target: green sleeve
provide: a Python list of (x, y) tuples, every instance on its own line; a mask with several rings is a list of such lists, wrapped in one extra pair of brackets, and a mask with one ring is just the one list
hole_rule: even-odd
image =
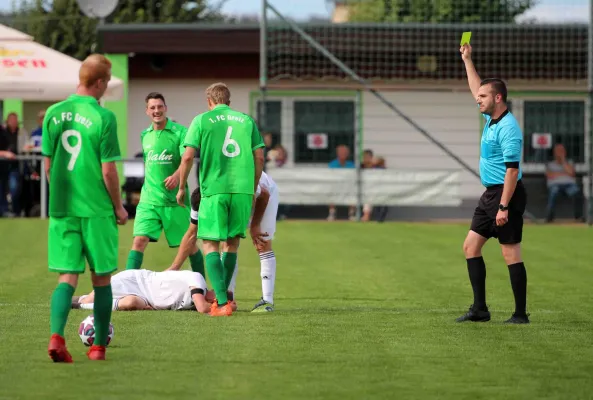
[(184, 142), (183, 147), (191, 147), (197, 149), (201, 148), (200, 147), (202, 131), (201, 126), (201, 116), (196, 116), (193, 120), (187, 132)]
[(41, 145), (42, 151), (42, 155), (48, 157), (52, 157), (54, 148), (54, 141), (51, 135), (50, 128), (49, 130), (50, 125), (51, 121), (52, 123), (50, 110), (49, 109), (44, 118), (42, 126), (42, 141)]
[(252, 120), (252, 136), (251, 141), (252, 149), (253, 151), (259, 148), (261, 148), (265, 147), (262, 137), (257, 126), (257, 125), (253, 119)]
[(103, 163), (115, 161), (121, 159), (121, 155), (117, 133), (117, 123), (114, 115), (111, 111), (104, 113), (103, 120), (103, 131), (101, 135), (100, 150), (101, 162)]

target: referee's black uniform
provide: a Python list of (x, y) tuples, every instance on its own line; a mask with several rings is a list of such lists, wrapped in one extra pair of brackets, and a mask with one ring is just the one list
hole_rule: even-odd
[[(516, 257), (517, 247), (508, 245), (518, 245), (522, 242), (523, 216), (526, 206), (526, 192), (521, 180), (522, 174), (520, 164), (523, 141), (523, 136), (516, 118), (506, 109), (498, 118), (494, 119), (484, 113), (486, 121), (481, 140), (480, 169), (481, 180), (486, 189), (482, 195), (473, 215), (470, 232), (464, 245), (464, 250), (466, 254), (468, 271), (474, 294), (474, 302), (467, 313), (456, 320), (460, 322), (469, 321), (479, 322), (490, 321), (490, 313), (486, 304), (485, 288), (486, 268), (481, 253), (481, 247), (489, 238), (496, 238), (503, 247), (503, 254), (507, 260)], [(527, 276), (523, 260), (508, 265), (511, 283), (515, 299), (515, 312), (507, 323), (529, 323), (526, 312), (526, 294)], [(508, 168), (518, 175), (516, 187), (508, 204), (502, 204), (501, 200)], [(502, 217), (508, 212), (508, 216), (503, 225), (497, 224), (497, 215), (500, 211)], [(506, 101), (506, 88), (502, 82), (496, 81), (502, 86), (503, 102)]]

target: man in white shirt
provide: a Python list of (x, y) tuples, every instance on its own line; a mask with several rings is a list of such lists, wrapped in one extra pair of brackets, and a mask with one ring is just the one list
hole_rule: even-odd
[[(112, 310), (117, 311), (150, 310), (188, 310), (195, 309), (201, 313), (208, 313), (214, 297), (212, 292), (207, 290), (205, 279), (201, 274), (191, 271), (168, 271), (158, 272), (142, 269), (138, 270), (125, 270), (113, 276), (111, 282), (113, 297)], [(86, 295), (73, 298), (72, 308), (93, 310), (94, 291)]]
[[(255, 203), (249, 228), (253, 243), (259, 253), (261, 268), (260, 274), (262, 281), (262, 296), (259, 302), (253, 307), (252, 312), (269, 312), (274, 310), (274, 292), (276, 269), (276, 260), (272, 245), (276, 229), (276, 220), (279, 201), (279, 191), (277, 185), (270, 176), (263, 172), (262, 173), (255, 196)], [(196, 240), (198, 227), (197, 225), (200, 200), (199, 188), (192, 193), (191, 200), (191, 223), (183, 239), (175, 259), (169, 270), (179, 270), (189, 255), (197, 252)], [(238, 267), (238, 260), (233, 271), (225, 271), (226, 282), (233, 308), (236, 308), (234, 297)], [(223, 246), (223, 258), (227, 254)]]

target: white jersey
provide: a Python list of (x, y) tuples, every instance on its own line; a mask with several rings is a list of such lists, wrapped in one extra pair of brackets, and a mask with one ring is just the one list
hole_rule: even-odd
[(258, 183), (258, 187), (255, 195), (257, 196), (258, 198), (261, 193), (261, 188), (263, 188), (267, 190), (270, 194), (277, 191), (277, 186), (273, 179), (267, 174), (263, 171), (262, 174)]
[(200, 289), (206, 292), (207, 288), (205, 280), (201, 274), (191, 271), (168, 271), (158, 272), (142, 269), (140, 270), (129, 270), (123, 271), (113, 276), (112, 283), (113, 297), (117, 299), (129, 295), (135, 295), (144, 299), (149, 305), (158, 310), (186, 310), (195, 308), (191, 296), (191, 287)]

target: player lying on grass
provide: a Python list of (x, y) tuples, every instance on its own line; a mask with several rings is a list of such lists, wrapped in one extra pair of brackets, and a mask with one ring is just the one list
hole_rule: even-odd
[[(208, 313), (210, 309), (210, 304), (214, 299), (214, 293), (207, 290), (205, 279), (201, 274), (191, 271), (168, 271), (158, 272), (143, 269), (139, 270), (125, 270), (113, 276), (111, 282), (113, 294), (112, 311), (158, 310), (188, 310), (195, 309), (201, 313)], [(86, 295), (72, 298), (72, 308), (93, 310), (95, 295), (94, 291)]]
[[(255, 197), (255, 203), (250, 224), (250, 232), (253, 243), (259, 254), (261, 264), (262, 298), (253, 308), (252, 312), (266, 312), (273, 311), (274, 299), (273, 301), (276, 266), (276, 259), (272, 247), (272, 242), (276, 228), (276, 218), (279, 202), (279, 192), (276, 184), (270, 176), (262, 171)], [(201, 198), (199, 188), (192, 193), (191, 200), (191, 223), (183, 239), (175, 259), (168, 270), (179, 270), (187, 258), (189, 256), (197, 251), (198, 212)], [(225, 283), (228, 290), (228, 295), (235, 309), (234, 293), (235, 289), (238, 263), (235, 258), (234, 269), (225, 271)], [(223, 252), (222, 256), (223, 264), (228, 265), (226, 259), (233, 256), (223, 243), (222, 248)]]

